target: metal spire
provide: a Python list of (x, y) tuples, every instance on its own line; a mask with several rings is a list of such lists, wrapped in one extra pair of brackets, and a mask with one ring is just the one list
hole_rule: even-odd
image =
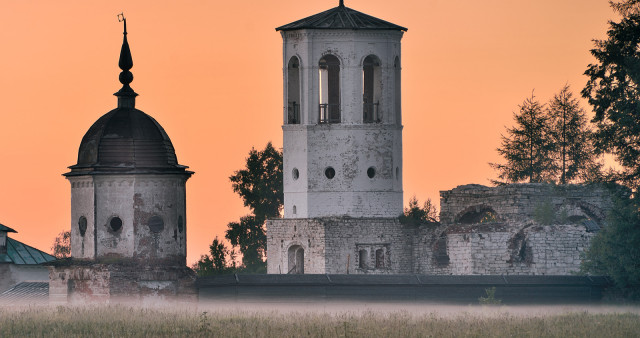
[(339, 7), (344, 7), (344, 0), (339, 0)]
[(133, 108), (135, 105), (135, 98), (138, 94), (128, 85), (133, 81), (133, 74), (129, 71), (133, 66), (132, 57), (127, 39), (126, 20), (122, 12), (118, 16), (118, 21), (124, 23), (123, 41), (120, 54), (119, 63), (118, 62), (119, 67), (122, 71), (119, 76), (119, 80), (123, 85), (121, 89), (116, 93), (114, 95), (118, 97), (118, 107), (129, 107)]

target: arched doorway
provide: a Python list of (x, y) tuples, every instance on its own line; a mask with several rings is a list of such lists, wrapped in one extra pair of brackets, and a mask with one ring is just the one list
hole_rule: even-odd
[(288, 274), (304, 274), (304, 249), (298, 245), (294, 245), (289, 248), (288, 253)]

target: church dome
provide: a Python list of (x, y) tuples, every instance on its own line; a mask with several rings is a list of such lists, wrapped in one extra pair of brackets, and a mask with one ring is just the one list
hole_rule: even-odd
[(118, 107), (102, 116), (92, 125), (84, 136), (80, 145), (77, 164), (69, 167), (72, 171), (64, 175), (69, 176), (88, 174), (115, 173), (192, 173), (185, 170), (186, 166), (178, 164), (174, 148), (169, 137), (160, 124), (150, 116), (135, 108), (135, 99), (137, 95), (129, 85), (134, 78), (130, 70), (133, 65), (132, 59), (126, 36), (126, 21), (123, 43), (120, 55), (119, 66), (122, 70), (119, 79), (123, 86), (115, 95), (118, 99)]
[(83, 138), (79, 148), (77, 164), (71, 167), (72, 170), (94, 168), (119, 170), (136, 169), (168, 169), (185, 168), (178, 165), (175, 151), (167, 134), (157, 121), (150, 116), (137, 109), (128, 107), (119, 107), (102, 116), (91, 126)]

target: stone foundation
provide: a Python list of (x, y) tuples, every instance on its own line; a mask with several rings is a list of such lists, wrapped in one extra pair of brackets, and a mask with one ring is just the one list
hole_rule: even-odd
[(151, 304), (167, 301), (186, 302), (197, 302), (197, 290), (194, 285), (196, 276), (194, 272), (185, 266), (176, 266), (154, 267), (132, 264), (96, 264), (72, 264), (64, 266), (49, 266), (49, 299), (50, 305), (100, 303), (118, 303)]

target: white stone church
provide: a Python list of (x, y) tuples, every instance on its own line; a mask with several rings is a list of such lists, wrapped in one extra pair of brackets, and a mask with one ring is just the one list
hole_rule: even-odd
[[(554, 274), (567, 275), (578, 269), (582, 253), (612, 205), (609, 192), (601, 187), (585, 186), (554, 186), (542, 184), (519, 184), (492, 188), (476, 185), (469, 185), (441, 192), (441, 226), (402, 225), (397, 217), (403, 213), (401, 71), (401, 39), (408, 29), (346, 7), (341, 0), (339, 6), (277, 28), (283, 38), (283, 94), (284, 218), (271, 220), (267, 224), (268, 274), (393, 274), (404, 273), (427, 274)], [(537, 209), (548, 205), (555, 214), (567, 216), (552, 224), (538, 224), (533, 217)]]

